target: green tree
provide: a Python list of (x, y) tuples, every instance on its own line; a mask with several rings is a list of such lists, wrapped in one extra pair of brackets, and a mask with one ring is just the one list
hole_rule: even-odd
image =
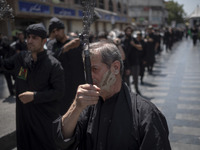
[(173, 0), (169, 1), (165, 3), (166, 4), (166, 8), (168, 12), (168, 18), (167, 23), (170, 24), (171, 24), (172, 21), (176, 21), (176, 23), (184, 23), (184, 17), (186, 14), (183, 8), (183, 5), (178, 4), (178, 3), (173, 1)]

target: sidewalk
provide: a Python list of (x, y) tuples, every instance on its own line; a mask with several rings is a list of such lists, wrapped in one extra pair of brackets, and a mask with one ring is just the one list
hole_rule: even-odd
[(0, 144), (1, 150), (9, 150), (14, 148), (15, 146), (16, 148), (16, 134), (15, 129), (16, 131), (15, 122), (15, 98), (13, 97), (9, 97), (8, 98), (9, 94), (7, 87), (6, 82), (4, 78), (3, 74), (0, 74), (0, 121), (1, 119), (0, 128)]

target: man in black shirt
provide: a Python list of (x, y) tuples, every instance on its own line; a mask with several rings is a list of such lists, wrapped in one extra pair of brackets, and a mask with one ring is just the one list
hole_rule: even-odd
[(17, 144), (17, 150), (55, 150), (56, 148), (53, 138), (52, 131), (52, 121), (56, 119), (59, 115), (59, 101), (64, 94), (64, 76), (63, 69), (57, 59), (47, 53), (43, 48), (46, 41), (46, 30), (42, 24), (34, 24), (29, 26), (26, 30), (27, 34), (27, 39), (28, 51), (23, 51), (19, 53), (8, 59), (0, 60), (0, 67), (3, 67), (8, 70), (14, 69), (16, 77), (16, 122)]
[(166, 52), (168, 52), (169, 49), (171, 51), (172, 50), (173, 42), (173, 32), (171, 28), (167, 28), (165, 29), (164, 38), (164, 43), (166, 46), (165, 50), (166, 48)]
[(146, 58), (146, 42), (145, 44), (144, 40), (142, 36), (142, 33), (138, 31), (137, 34), (136, 41), (140, 43), (142, 45), (142, 49), (143, 50), (139, 51), (139, 56), (140, 70), (139, 75), (140, 73), (140, 78), (141, 84), (145, 84), (143, 83), (143, 79), (145, 72), (145, 68), (147, 63)]
[(154, 33), (152, 26), (149, 26), (147, 32), (147, 36), (146, 34), (145, 41), (147, 46), (146, 50), (147, 58), (147, 68), (149, 73), (151, 74), (153, 73), (153, 69), (155, 61), (155, 56), (157, 49), (159, 45), (159, 44)]
[(171, 150), (170, 144), (168, 138), (168, 128), (166, 120), (162, 113), (150, 102), (137, 95), (132, 93), (126, 84), (123, 83), (122, 79), (123, 67), (123, 63), (119, 49), (112, 43), (101, 41), (90, 45), (91, 72), (92, 72), (93, 85), (87, 84), (79, 85), (74, 101), (65, 115), (58, 119), (54, 122), (56, 142), (63, 149), (70, 150), (74, 150), (77, 148), (80, 150), (130, 150), (128, 149), (137, 150)]
[(198, 29), (196, 24), (191, 30), (192, 36), (193, 44), (195, 47), (198, 37)]
[(55, 33), (55, 40), (54, 41), (47, 44), (48, 50), (50, 50), (53, 54), (61, 63), (63, 67), (65, 76), (65, 94), (62, 100), (61, 99), (60, 110), (60, 114), (62, 115), (67, 111), (71, 104), (75, 96), (78, 85), (85, 83), (84, 68), (82, 57), (82, 47), (80, 46), (80, 42), (79, 38), (71, 39), (65, 34), (64, 30), (65, 28), (63, 23), (60, 19), (53, 17), (55, 18), (52, 18), (48, 29)]
[(125, 52), (126, 56), (126, 63), (128, 64), (126, 68), (125, 73), (128, 79), (125, 79), (129, 86), (129, 75), (133, 75), (134, 85), (136, 93), (141, 94), (138, 87), (138, 78), (140, 70), (140, 58), (139, 54), (143, 49), (141, 43), (136, 39), (132, 37), (133, 29), (131, 27), (127, 27), (125, 30), (125, 38), (123, 38), (122, 42), (123, 48)]

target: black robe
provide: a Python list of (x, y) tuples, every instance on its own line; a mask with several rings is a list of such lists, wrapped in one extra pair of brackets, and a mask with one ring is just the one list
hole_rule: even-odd
[[(32, 62), (31, 53), (27, 51), (24, 51), (18, 54), (7, 60), (0, 61), (0, 65), (8, 69), (14, 69), (16, 77), (16, 122), (17, 144), (17, 150), (55, 150), (56, 148), (55, 143), (53, 139), (52, 128), (52, 123), (59, 115), (59, 101), (64, 94), (64, 76), (63, 69), (58, 61), (52, 56), (47, 54), (47, 51), (39, 52), (36, 63)], [(19, 100), (18, 95), (26, 91), (34, 91), (34, 99), (31, 103), (24, 104)]]
[(153, 65), (155, 62), (155, 46), (157, 42), (156, 39), (155, 35), (152, 33), (151, 33), (147, 35), (147, 37), (152, 39), (154, 41), (149, 42), (151, 41), (147, 41), (146, 45), (147, 45), (146, 53), (147, 57), (147, 62), (149, 65)]
[[(166, 120), (162, 113), (157, 109), (155, 105), (148, 101), (130, 92), (127, 86), (123, 84), (115, 105), (113, 112), (112, 120), (110, 122), (108, 133), (107, 132), (106, 150), (143, 150), (171, 150), (170, 144), (168, 138), (168, 128)], [(102, 131), (98, 131), (98, 125), (99, 113), (101, 109), (100, 103), (96, 104), (98, 105), (87, 107), (89, 108), (85, 109), (80, 117), (73, 137), (67, 141), (64, 141), (61, 131), (61, 118), (58, 118), (54, 123), (54, 127), (55, 139), (58, 145), (63, 149), (70, 150), (74, 150), (78, 147), (79, 150), (96, 150), (96, 144), (98, 141), (96, 132), (97, 133)]]
[(78, 48), (70, 49), (68, 52), (62, 53), (61, 49), (66, 43), (70, 42), (71, 39), (68, 39), (63, 43), (55, 40), (47, 45), (48, 50), (52, 52), (54, 57), (56, 57), (61, 63), (64, 70), (65, 80), (65, 92), (64, 96), (61, 100), (60, 109), (60, 114), (62, 115), (67, 111), (74, 99), (78, 86), (85, 83), (84, 66), (82, 56), (82, 48), (80, 45)]

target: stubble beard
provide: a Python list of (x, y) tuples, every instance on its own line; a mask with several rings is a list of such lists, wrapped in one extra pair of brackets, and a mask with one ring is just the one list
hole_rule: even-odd
[(104, 75), (102, 81), (100, 83), (100, 87), (102, 92), (105, 91), (105, 92), (109, 92), (114, 83), (115, 83), (116, 79), (115, 75), (110, 71), (112, 70), (108, 70)]

